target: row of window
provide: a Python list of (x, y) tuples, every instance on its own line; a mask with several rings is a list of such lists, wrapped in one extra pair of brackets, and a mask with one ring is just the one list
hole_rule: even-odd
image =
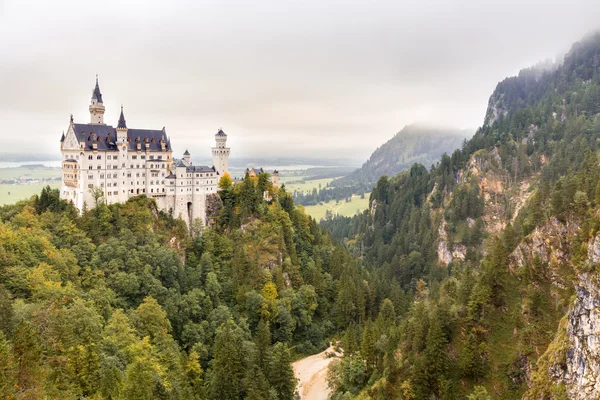
[[(162, 160), (164, 156), (160, 155), (155, 156), (153, 155), (149, 155), (148, 158), (150, 160)], [(118, 160), (119, 156), (117, 155), (107, 155), (106, 158), (108, 160)], [(64, 154), (64, 158), (65, 160), (73, 157), (73, 155), (71, 154)], [(131, 155), (127, 158), (133, 159), (137, 159), (139, 157), (136, 155)], [(88, 155), (88, 160), (93, 160), (94, 158), (92, 154)], [(96, 160), (100, 160), (102, 159), (102, 155), (96, 155)], [(146, 159), (146, 155), (140, 155), (140, 159)], [(79, 155), (75, 155), (75, 159), (79, 161)], [(166, 159), (169, 160), (170, 158), (171, 157), (167, 155)], [(83, 153), (82, 153), (81, 152), (82, 160), (84, 155)]]

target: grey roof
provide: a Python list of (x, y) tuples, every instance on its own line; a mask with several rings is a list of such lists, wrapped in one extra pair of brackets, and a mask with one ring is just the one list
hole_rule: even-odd
[(172, 172), (170, 172), (170, 173), (167, 177), (166, 175), (166, 179), (176, 179), (176, 175)]
[(176, 159), (175, 162), (175, 166), (178, 167), (184, 167), (186, 166), (183, 160), (181, 159)]
[(124, 115), (123, 110), (123, 106), (121, 106), (121, 111), (118, 123), (117, 128), (126, 129), (127, 129), (126, 121)]
[(60, 140), (61, 144), (63, 141), (64, 143), (65, 137), (64, 131), (63, 132)]
[(204, 166), (189, 166), (186, 168), (186, 172), (215, 172), (215, 168), (214, 167)]
[(190, 154), (186, 148), (186, 152), (185, 150), (184, 155), (185, 156), (191, 155)]
[(99, 103), (103, 103), (102, 96), (101, 92), (100, 91), (98, 82), (98, 78), (96, 76), (96, 85), (94, 89), (92, 99), (96, 99), (98, 102)]
[[(85, 142), (85, 150), (93, 150), (92, 143), (96, 143), (98, 151), (117, 151), (118, 149), (115, 142), (117, 135), (116, 129), (109, 125), (85, 124), (80, 124), (74, 123), (73, 128), (76, 136), (79, 142)], [(130, 129), (127, 131), (128, 151), (137, 151), (137, 143), (141, 143), (141, 150), (146, 150), (145, 144), (148, 143), (150, 151), (162, 151), (161, 146), (161, 141), (165, 142), (165, 150), (171, 150), (170, 141), (163, 130), (135, 129)]]
[(227, 136), (222, 129), (219, 129), (216, 135), (217, 136), (225, 136), (225, 137)]

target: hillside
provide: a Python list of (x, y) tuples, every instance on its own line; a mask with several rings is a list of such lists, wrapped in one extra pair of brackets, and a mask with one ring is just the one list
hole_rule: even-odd
[[(248, 177), (235, 187), (225, 176), (220, 183), (220, 194), (210, 197), (210, 230), (195, 222), (189, 231), (183, 222), (159, 211), (155, 202), (141, 195), (121, 204), (105, 205), (101, 196), (96, 207), (79, 215), (71, 204), (59, 199), (58, 189), (45, 188), (40, 195), (0, 209), (0, 399), (41, 399), (45, 398), (115, 400), (180, 399), (293, 399), (296, 385), (291, 364), (295, 357), (324, 350), (329, 344), (328, 339), (347, 328), (347, 318), (357, 318), (371, 308), (365, 301), (355, 306), (354, 296), (364, 293), (371, 276), (342, 247), (333, 245), (314, 220), (295, 207), (290, 194), (272, 187), (268, 174), (261, 174), (255, 181)], [(264, 190), (269, 191), (273, 201), (263, 201)], [(345, 289), (352, 284), (351, 294)]]
[(360, 168), (348, 175), (335, 180), (329, 185), (333, 187), (348, 186), (366, 187), (367, 191), (371, 189), (379, 178), (384, 175), (391, 176), (409, 168), (415, 163), (420, 163), (429, 166), (437, 162), (443, 153), (450, 153), (461, 147), (464, 140), (472, 136), (473, 132), (455, 129), (430, 127), (425, 125), (414, 124), (406, 126), (389, 140), (375, 150), (367, 161)]
[[(373, 272), (380, 291), (379, 313), (346, 330), (342, 340), (345, 358), (331, 367), (330, 382), (335, 389), (334, 398), (382, 399), (387, 398), (414, 399), (588, 399), (600, 397), (600, 367), (597, 360), (599, 321), (600, 198), (600, 34), (594, 34), (573, 45), (563, 62), (548, 68), (529, 69), (499, 83), (491, 97), (483, 125), (462, 149), (442, 158), (431, 171), (420, 163), (391, 178), (380, 178), (371, 195), (369, 210), (352, 218), (337, 217), (321, 223)], [(385, 284), (399, 284), (404, 294), (403, 307), (398, 308), (397, 294), (384, 295)]]

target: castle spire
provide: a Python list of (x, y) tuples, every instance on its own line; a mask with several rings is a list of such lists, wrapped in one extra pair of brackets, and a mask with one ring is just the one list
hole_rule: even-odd
[(91, 124), (99, 124), (104, 125), (103, 115), (105, 111), (105, 108), (103, 104), (102, 95), (99, 88), (98, 79), (98, 75), (96, 75), (96, 83), (89, 108), (91, 120)]
[(96, 103), (103, 103), (102, 96), (102, 95), (99, 88), (98, 78), (98, 74), (96, 74), (96, 84), (93, 93), (92, 99), (94, 99), (98, 102)]
[(119, 129), (127, 129), (126, 121), (124, 116), (123, 109), (123, 105), (121, 105), (121, 111), (117, 127)]

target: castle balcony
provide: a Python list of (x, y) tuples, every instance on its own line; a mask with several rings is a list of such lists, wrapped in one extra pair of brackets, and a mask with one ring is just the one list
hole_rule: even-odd
[(62, 164), (62, 180), (65, 185), (71, 187), (78, 187), (79, 171), (78, 165), (77, 161), (72, 159), (64, 160)]

